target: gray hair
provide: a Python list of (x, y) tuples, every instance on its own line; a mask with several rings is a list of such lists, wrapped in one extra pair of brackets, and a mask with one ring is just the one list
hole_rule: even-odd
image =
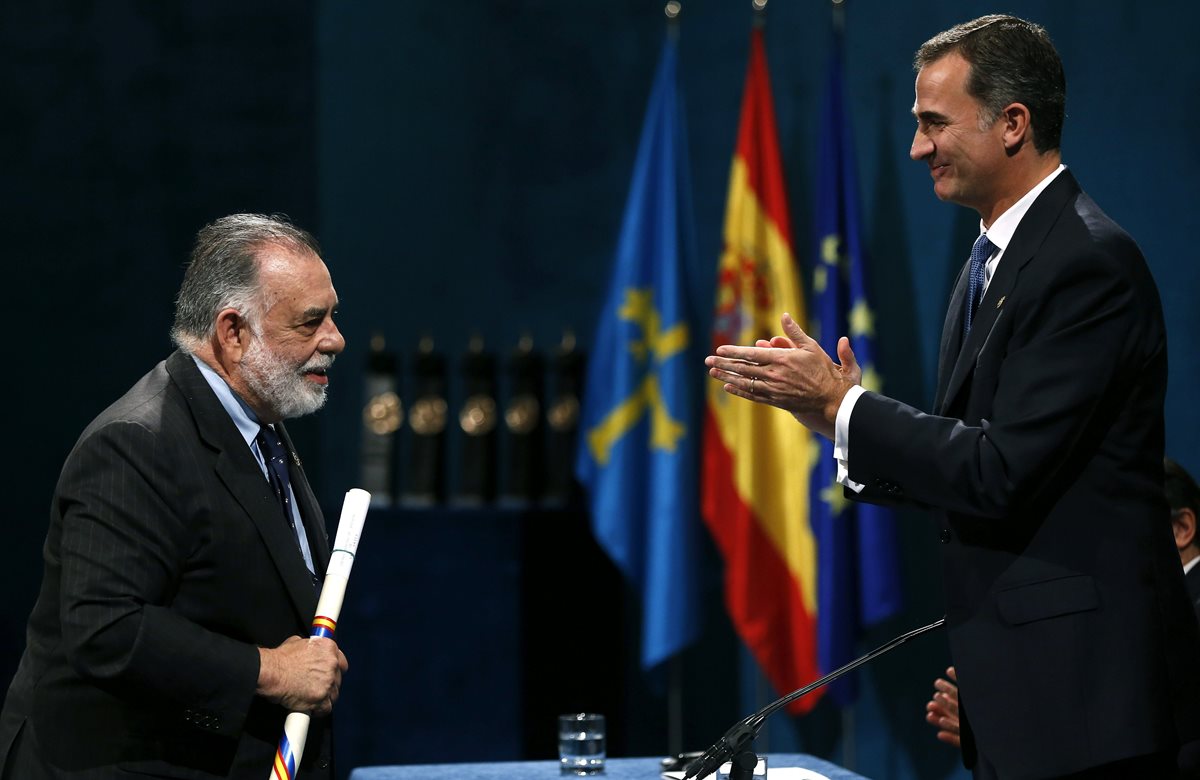
[(923, 44), (916, 53), (913, 67), (917, 71), (951, 53), (958, 53), (971, 65), (966, 91), (981, 104), (980, 123), (984, 128), (995, 122), (1005, 107), (1015, 102), (1023, 103), (1029, 110), (1035, 148), (1041, 153), (1060, 148), (1065, 113), (1066, 81), (1061, 60), (1044, 27), (1013, 16), (996, 14), (984, 16), (958, 25), (935, 36)]
[(257, 329), (261, 314), (262, 299), (257, 256), (264, 245), (272, 244), (295, 250), (305, 249), (320, 257), (321, 251), (316, 239), (308, 232), (295, 226), (285, 215), (235, 214), (219, 219), (203, 227), (197, 234), (177, 300), (171, 338), (180, 349), (190, 353), (215, 334), (216, 314), (227, 308), (233, 308), (247, 318), (253, 331)]

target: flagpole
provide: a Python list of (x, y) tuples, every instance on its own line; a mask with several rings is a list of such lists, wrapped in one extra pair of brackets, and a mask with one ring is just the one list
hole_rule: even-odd
[(684, 743), (682, 730), (683, 710), (682, 664), (678, 653), (667, 661), (668, 687), (667, 692), (667, 734), (668, 748), (667, 755), (672, 756), (680, 755), (684, 749)]
[[(852, 701), (841, 709), (842, 761), (845, 767), (853, 771), (857, 766), (856, 702)], [(831, 0), (832, 29), (835, 39), (840, 38), (844, 39), (845, 25), (846, 0)]]
[[(684, 751), (683, 728), (683, 673), (681, 660), (678, 652), (668, 660), (666, 665), (667, 685), (667, 755), (672, 756), (679, 755)], [(672, 41), (677, 41), (679, 36), (679, 16), (681, 12), (681, 3), (677, 0), (669, 0), (664, 7), (664, 14), (667, 20), (667, 34)]]
[[(678, 652), (666, 662), (667, 688), (667, 755), (679, 755), (684, 751), (683, 728), (683, 671), (680, 657)], [(669, 0), (664, 7), (664, 14), (666, 18), (667, 34), (672, 41), (677, 41), (679, 34), (679, 16), (681, 12), (681, 2), (677, 0)]]
[[(763, 707), (773, 694), (771, 684), (764, 669), (755, 660), (758, 671), (755, 682), (755, 707)], [(761, 29), (765, 28), (766, 9), (768, 0), (752, 0), (753, 18), (753, 29)], [(770, 736), (769, 731), (763, 735), (762, 749), (766, 753), (770, 748)]]

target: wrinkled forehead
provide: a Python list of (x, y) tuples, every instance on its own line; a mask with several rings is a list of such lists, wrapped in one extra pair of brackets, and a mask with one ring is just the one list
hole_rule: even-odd
[(321, 258), (306, 247), (276, 244), (262, 246), (256, 255), (259, 265), (259, 283), (266, 312), (283, 302), (302, 308), (330, 307), (336, 300), (329, 271)]

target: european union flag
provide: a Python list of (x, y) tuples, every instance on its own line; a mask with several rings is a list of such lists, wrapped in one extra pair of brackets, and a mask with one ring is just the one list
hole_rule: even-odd
[(698, 602), (695, 565), (700, 527), (698, 514), (696, 397), (703, 374), (697, 372), (686, 280), (694, 246), (683, 110), (677, 87), (677, 42), (669, 34), (659, 64), (642, 131), (616, 252), (614, 272), (591, 352), (583, 400), (580, 449), (575, 471), (588, 492), (594, 536), (642, 596), (642, 666), (651, 671), (698, 636)]
[[(856, 641), (862, 629), (896, 613), (901, 606), (899, 565), (894, 518), (888, 508), (845, 501), (842, 487), (835, 482), (836, 468), (830, 441), (823, 439), (812, 473), (810, 522), (818, 545), (818, 655), (822, 672), (829, 672), (856, 657)], [(828, 353), (835, 356), (838, 337), (847, 334), (863, 372), (863, 386), (870, 390), (880, 390), (880, 378), (876, 368), (874, 318), (867, 298), (866, 255), (861, 239), (857, 177), (851, 129), (845, 105), (840, 32), (836, 32), (824, 105), (819, 153), (816, 227), (818, 243), (813, 285), (813, 334)], [(832, 701), (844, 707), (857, 697), (857, 682), (851, 674), (830, 685)]]

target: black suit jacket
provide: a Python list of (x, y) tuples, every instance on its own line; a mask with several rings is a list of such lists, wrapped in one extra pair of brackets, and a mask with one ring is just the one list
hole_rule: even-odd
[[(44, 551), (44, 580), (28, 625), (27, 646), (0, 717), (0, 760), (4, 759), (21, 728), (32, 722), (41, 751), (38, 760), (65, 770), (94, 770), (99, 778), (130, 770), (171, 778), (266, 778), (286, 713), (254, 695), (259, 667), (257, 646), (273, 647), (292, 635), (307, 635), (318, 593), (275, 497), (256, 460), (190, 356), (177, 352), (151, 371), (86, 429), (65, 462), (55, 493)], [(323, 518), (298, 462), (290, 473), (318, 572), (323, 572), (330, 556)], [(305, 753), (302, 777), (331, 777), (328, 720), (314, 719)]]
[(1164, 401), (1167, 373), (1165, 333), (1157, 290), (1137, 245), (1079, 189), (1066, 170), (1044, 190), (1023, 218), (1000, 262), (964, 344), (960, 338), (966, 267), (958, 280), (943, 332), (935, 415), (872, 393), (861, 396), (850, 419), (848, 476), (866, 487), (858, 499), (918, 504), (933, 509), (940, 528), (949, 636), (967, 720), (964, 757), (971, 763), (975, 745), (1008, 778), (1047, 777), (1173, 747), (1200, 734), (1200, 636), (1187, 599), (1163, 493)]

